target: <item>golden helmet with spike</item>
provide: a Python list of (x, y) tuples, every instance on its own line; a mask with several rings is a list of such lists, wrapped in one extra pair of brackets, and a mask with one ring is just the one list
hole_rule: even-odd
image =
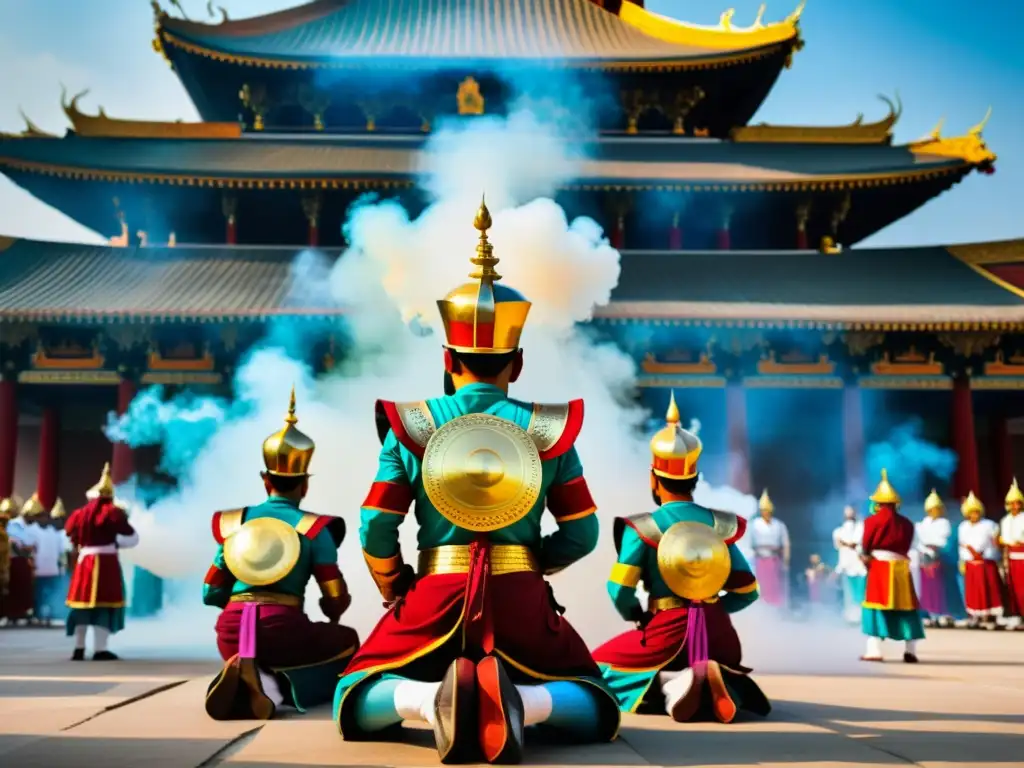
[(114, 484), (112, 478), (110, 463), (109, 462), (104, 465), (100, 481), (86, 492), (87, 499), (94, 499), (99, 498), (112, 500), (114, 497)]
[(66, 517), (66, 511), (62, 501), (59, 497), (55, 502), (53, 507), (50, 512), (50, 517), (53, 519), (61, 519)]
[(38, 493), (34, 493), (25, 503), (21, 510), (21, 516), (27, 519), (35, 517), (46, 513), (46, 511), (39, 498)]
[(763, 491), (758, 503), (758, 510), (764, 512), (774, 512), (775, 508), (766, 488)]
[(897, 506), (901, 504), (901, 498), (889, 481), (887, 471), (884, 467), (881, 471), (881, 480), (874, 492), (869, 498), (876, 504), (892, 505)]
[(19, 506), (14, 498), (4, 498), (0, 500), (0, 520), (8, 520), (19, 515)]
[(457, 352), (481, 354), (504, 354), (518, 350), (522, 331), (532, 304), (517, 291), (507, 286), (497, 284), (502, 278), (494, 269), (499, 260), (493, 254), (493, 247), (488, 240), (487, 231), (492, 225), (492, 218), (483, 200), (474, 220), (474, 226), (480, 233), (476, 254), (471, 260), (476, 269), (468, 276), (473, 280), (454, 289), (443, 299), (437, 302), (444, 327), (447, 347)]
[(702, 443), (698, 437), (680, 426), (680, 414), (672, 392), (666, 416), (666, 425), (653, 436), (650, 442), (650, 447), (652, 454), (652, 470), (659, 477), (676, 480), (685, 480), (694, 478), (698, 475), (697, 464), (703, 448)]
[(1017, 509), (1024, 509), (1024, 493), (1022, 493), (1018, 485), (1017, 479), (1013, 478), (1012, 484), (1005, 497), (1005, 506), (1007, 510), (1010, 510), (1012, 505), (1017, 505)]
[(308, 469), (316, 446), (312, 439), (296, 428), (297, 421), (295, 391), (293, 386), (291, 391), (289, 407), (283, 428), (266, 438), (262, 447), (265, 466), (268, 474), (277, 477), (304, 477), (308, 475)]
[(924, 504), (925, 513), (940, 512), (945, 509), (945, 504), (934, 488), (926, 498)]
[(984, 516), (985, 512), (985, 508), (981, 501), (977, 498), (974, 492), (970, 491), (968, 495), (964, 500), (961, 506), (961, 511), (964, 517), (970, 517), (971, 513), (976, 513), (980, 516)]

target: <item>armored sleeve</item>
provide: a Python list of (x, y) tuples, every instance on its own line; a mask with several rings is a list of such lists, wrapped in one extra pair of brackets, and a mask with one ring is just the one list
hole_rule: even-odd
[(545, 537), (541, 545), (541, 566), (547, 575), (561, 570), (589, 554), (597, 545), (599, 530), (596, 508), (583, 475), (583, 469), (576, 450), (573, 446), (556, 459), (558, 463), (555, 479), (548, 491), (546, 502), (558, 525), (557, 531)]
[(643, 577), (643, 570), (648, 548), (633, 528), (625, 527), (622, 537), (617, 560), (613, 566), (607, 582), (607, 591), (617, 611), (626, 620), (637, 620), (643, 612), (635, 590)]
[(203, 600), (204, 604), (222, 608), (226, 606), (231, 595), (236, 579), (228, 570), (224, 556), (223, 545), (219, 544), (214, 557), (213, 562), (204, 579), (203, 588)]
[(326, 616), (333, 619), (341, 615), (349, 606), (351, 599), (347, 585), (337, 563), (338, 553), (335, 541), (330, 531), (325, 526), (312, 541), (312, 572), (320, 588), (323, 598), (320, 604)]
[(413, 492), (401, 454), (401, 448), (394, 434), (391, 430), (385, 438), (380, 452), (378, 470), (369, 492), (361, 507), (360, 516), (360, 541), (366, 561), (374, 581), (385, 600), (393, 600), (396, 583), (405, 570), (399, 543), (399, 527), (404, 520), (413, 501)]
[(732, 566), (730, 574), (723, 588), (725, 593), (721, 598), (721, 605), (729, 613), (735, 613), (753, 604), (759, 598), (758, 584), (745, 557), (735, 544), (729, 544), (728, 548)]

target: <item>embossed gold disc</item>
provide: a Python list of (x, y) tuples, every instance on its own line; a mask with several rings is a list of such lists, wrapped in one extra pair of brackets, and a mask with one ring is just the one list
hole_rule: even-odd
[(278, 582), (291, 572), (299, 558), (301, 547), (299, 536), (292, 526), (279, 519), (264, 517), (245, 522), (238, 531), (230, 536), (223, 544), (225, 562), (229, 570), (236, 579), (251, 586), (264, 586)]
[(427, 444), (422, 464), (424, 486), (429, 499), (442, 516), (461, 528), (478, 532), (494, 531), (524, 518), (537, 502), (541, 489), (542, 470), (539, 452), (532, 438), (513, 422), (488, 414), (468, 414), (446, 423), (433, 434)]
[(711, 526), (695, 522), (679, 522), (671, 526), (661, 539), (657, 552), (657, 560), (660, 573), (667, 586), (678, 596), (692, 600), (707, 600), (718, 595), (728, 578), (731, 568), (731, 560), (727, 545)]

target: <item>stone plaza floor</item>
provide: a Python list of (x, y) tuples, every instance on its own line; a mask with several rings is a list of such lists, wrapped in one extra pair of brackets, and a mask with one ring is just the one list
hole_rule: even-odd
[[(618, 742), (590, 747), (538, 746), (527, 753), (528, 764), (552, 766), (880, 766), (1024, 766), (1024, 632), (934, 630), (920, 648), (920, 665), (898, 663), (897, 647), (890, 649), (894, 662), (870, 666), (847, 658), (860, 651), (856, 633), (846, 633), (840, 649), (848, 664), (804, 663), (812, 648), (837, 646), (829, 634), (815, 640), (812, 631), (793, 625), (794, 649), (787, 665), (757, 663), (765, 643), (751, 642), (746, 630), (747, 660), (774, 705), (772, 716), (723, 726), (715, 724), (678, 725), (661, 717), (626, 716)], [(187, 768), (195, 766), (278, 768), (289, 766), (437, 766), (430, 733), (410, 728), (403, 744), (345, 743), (335, 732), (328, 707), (263, 723), (217, 723), (207, 718), (201, 702), (218, 662), (181, 645), (131, 654), (132, 648), (112, 644), (126, 659), (108, 663), (67, 662), (71, 642), (60, 629), (0, 629), (0, 766), (7, 768)], [(787, 648), (784, 636), (774, 650)]]

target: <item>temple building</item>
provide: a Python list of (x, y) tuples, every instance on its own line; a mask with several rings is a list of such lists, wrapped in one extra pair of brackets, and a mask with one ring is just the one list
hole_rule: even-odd
[[(977, 490), (995, 511), (1024, 453), (1012, 451), (1024, 399), (1024, 242), (890, 249), (852, 247), (975, 172), (993, 173), (996, 159), (981, 135), (988, 117), (959, 137), (934, 132), (909, 144), (892, 143), (902, 105), (894, 98), (874, 121), (859, 115), (845, 126), (750, 125), (777, 78), (800, 58), (802, 5), (785, 19), (740, 25), (729, 10), (714, 27), (665, 19), (628, 0), (318, 0), (257, 18), (209, 23), (171, 16), (155, 3), (155, 50), (173, 68), (204, 121), (196, 123), (123, 120), (83, 106), (80, 96), (64, 95), (70, 130), (56, 137), (29, 123), (20, 135), (0, 135), (0, 170), (21, 188), (110, 240), (107, 247), (0, 239), (0, 498), (38, 491), (44, 505), (79, 496), (112, 451), (116, 481), (155, 471), (154, 457), (106, 442), (99, 429), (109, 411), (124, 411), (141, 386), (226, 391), (238, 359), (277, 321), (305, 323), (316, 341), (308, 345), (310, 363), (327, 372), (342, 354), (328, 328), (345, 308), (299, 298), (289, 265), (299, 251), (314, 245), (330, 260), (342, 255), (345, 212), (368, 189), (400, 200), (414, 216), (427, 202), (416, 182), (419, 153), (436, 125), (527, 108), (552, 116), (579, 133), (580, 175), (556, 195), (569, 216), (587, 215), (600, 222), (623, 257), (621, 283), (592, 325), (637, 358), (642, 400), (660, 414), (673, 388), (683, 412), (701, 420), (708, 480), (752, 492), (767, 485), (800, 553), (827, 537), (811, 523), (826, 500), (836, 521), (844, 502), (865, 493), (868, 449), (902, 419), (919, 418), (928, 441), (954, 449), (959, 458), (949, 497)], [(570, 80), (593, 110), (575, 125)], [(909, 503), (929, 489), (900, 487)], [(836, 478), (845, 478), (844, 498), (835, 496)]]

